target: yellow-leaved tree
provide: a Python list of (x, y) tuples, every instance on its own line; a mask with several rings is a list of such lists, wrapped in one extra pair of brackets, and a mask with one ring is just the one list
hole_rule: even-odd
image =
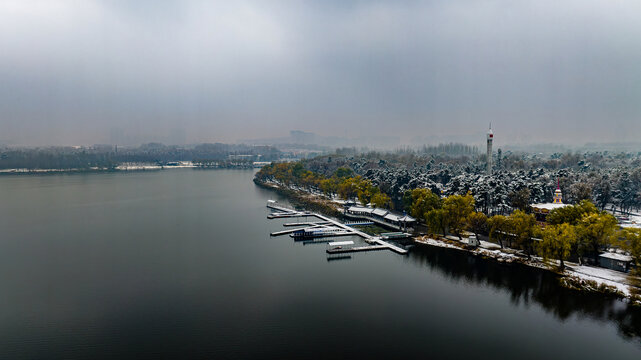
[(560, 269), (564, 270), (564, 261), (569, 257), (571, 250), (577, 239), (575, 228), (574, 226), (567, 223), (565, 223), (558, 225), (548, 225), (543, 231), (543, 236), (541, 241), (537, 245), (539, 252), (542, 256), (545, 262), (548, 263), (552, 260), (559, 260), (560, 264)]

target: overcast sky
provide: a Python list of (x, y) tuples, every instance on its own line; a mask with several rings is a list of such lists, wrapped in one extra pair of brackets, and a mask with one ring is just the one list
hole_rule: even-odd
[(280, 136), (294, 129), (339, 136), (392, 135), (407, 141), (416, 136), (483, 134), (492, 121), (498, 143), (543, 142), (638, 141), (641, 137), (641, 0), (554, 0), (314, 1), (110, 1), (0, 0), (0, 142), (25, 145), (48, 144), (89, 144), (109, 142), (112, 128), (147, 139), (161, 139), (176, 129), (185, 129), (187, 142), (235, 141), (240, 138)]

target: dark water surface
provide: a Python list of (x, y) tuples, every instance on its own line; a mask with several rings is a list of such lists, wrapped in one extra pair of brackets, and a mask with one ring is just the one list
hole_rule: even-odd
[(267, 220), (266, 200), (277, 196), (252, 184), (252, 170), (171, 170), (159, 172), (0, 177), (0, 359), (27, 358), (271, 358), (486, 358), (641, 359), (641, 314), (618, 301), (563, 290), (551, 275), (525, 267), (500, 265), (451, 250), (419, 248), (406, 257), (387, 251), (354, 254), (347, 260), (328, 261), (324, 246), (295, 243), (288, 237), (270, 238), (268, 233), (281, 228), (282, 220)]

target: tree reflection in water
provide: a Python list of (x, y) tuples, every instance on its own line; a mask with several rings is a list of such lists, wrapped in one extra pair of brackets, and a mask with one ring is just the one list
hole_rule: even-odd
[(545, 311), (564, 321), (572, 316), (585, 317), (603, 322), (611, 321), (616, 323), (619, 333), (626, 338), (641, 338), (641, 308), (629, 305), (615, 298), (597, 293), (588, 293), (565, 288), (560, 285), (557, 274), (519, 264), (502, 264), (490, 259), (485, 259), (457, 250), (426, 246), (416, 246), (410, 254), (410, 260), (437, 271), (453, 281), (461, 281), (488, 286), (510, 292), (511, 302), (516, 305), (535, 303), (540, 305)]

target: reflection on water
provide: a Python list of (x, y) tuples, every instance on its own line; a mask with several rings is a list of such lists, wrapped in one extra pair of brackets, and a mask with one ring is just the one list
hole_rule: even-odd
[(437, 271), (444, 275), (454, 282), (467, 282), (492, 287), (509, 292), (511, 301), (514, 305), (537, 303), (546, 311), (562, 321), (574, 315), (593, 319), (604, 322), (612, 321), (616, 323), (620, 334), (627, 338), (641, 338), (641, 308), (628, 305), (620, 300), (595, 293), (586, 293), (568, 289), (560, 286), (556, 275), (550, 272), (544, 271), (519, 264), (501, 264), (495, 261), (473, 256), (464, 252), (457, 250), (425, 246), (416, 246), (411, 253), (410, 258), (413, 262)]
[[(171, 170), (166, 172), (64, 176), (0, 177), (0, 359), (135, 358), (432, 358), (437, 359), (498, 358), (539, 359), (549, 356), (552, 348), (558, 358), (639, 358), (639, 311), (615, 300), (561, 289), (552, 274), (520, 266), (507, 266), (446, 249), (417, 247), (406, 257), (387, 251), (326, 255), (327, 243), (296, 241), (288, 236), (270, 237), (271, 232), (283, 229), (281, 221), (266, 220), (268, 198), (286, 201), (252, 184), (253, 172), (232, 170), (210, 171)], [(361, 244), (360, 238), (340, 238)]]
[(341, 255), (337, 256), (328, 256), (327, 259), (328, 262), (332, 261), (343, 260), (348, 260), (352, 259), (352, 256), (350, 255)]

